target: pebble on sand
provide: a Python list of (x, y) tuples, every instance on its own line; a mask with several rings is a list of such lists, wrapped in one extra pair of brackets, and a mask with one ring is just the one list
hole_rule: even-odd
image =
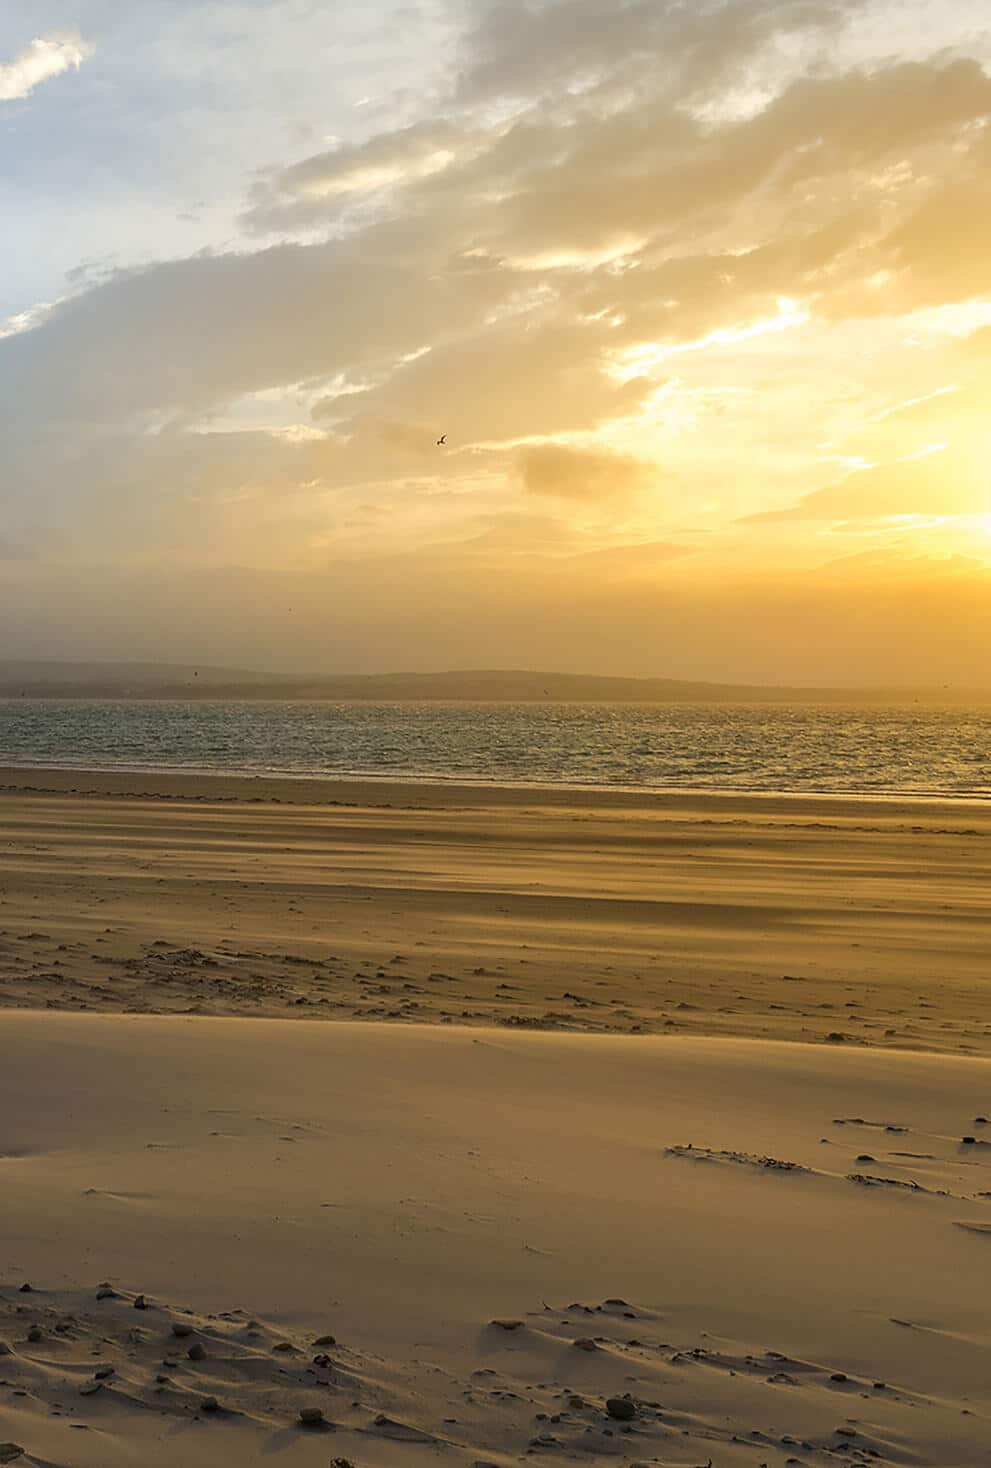
[(493, 1319), (491, 1322), (492, 1326), (507, 1332), (514, 1332), (523, 1328), (525, 1323), (521, 1320), (515, 1319)]
[(315, 1427), (323, 1425), (325, 1420), (322, 1408), (311, 1406), (301, 1408), (298, 1414), (300, 1423), (305, 1426)]
[(214, 1396), (207, 1396), (200, 1401), (200, 1410), (205, 1413), (217, 1413), (220, 1409), (220, 1405), (218, 1399)]
[(575, 1348), (581, 1350), (588, 1352), (592, 1352), (598, 1350), (597, 1342), (590, 1338), (580, 1338), (573, 1343)]
[(26, 1450), (18, 1444), (11, 1442), (2, 1442), (0, 1445), (0, 1464), (6, 1464), (11, 1463), (24, 1456)]
[(144, 1294), (138, 1294), (135, 1298), (133, 1304), (135, 1309), (140, 1310), (145, 1310), (149, 1308), (149, 1304)]
[(610, 1397), (606, 1403), (606, 1410), (610, 1418), (619, 1421), (630, 1421), (636, 1417), (636, 1407), (633, 1401), (625, 1397)]
[(189, 1349), (187, 1353), (188, 1359), (195, 1361), (201, 1361), (206, 1359), (207, 1351), (201, 1342), (195, 1342)]
[(315, 1348), (328, 1347), (334, 1347), (337, 1343), (336, 1337), (330, 1334), (326, 1334), (314, 1340), (313, 1345)]
[(194, 1332), (194, 1327), (187, 1322), (174, 1322), (172, 1326), (172, 1333), (175, 1337), (184, 1338), (191, 1336)]

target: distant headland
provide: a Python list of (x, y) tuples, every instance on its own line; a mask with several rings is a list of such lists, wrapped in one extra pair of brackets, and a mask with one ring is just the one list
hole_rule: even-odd
[(466, 670), (357, 674), (281, 674), (215, 666), (143, 663), (0, 660), (0, 698), (17, 698), (281, 701), (586, 702), (647, 703), (890, 703), (991, 704), (991, 689), (898, 687), (880, 688), (751, 685), (662, 678), (640, 678), (523, 670)]

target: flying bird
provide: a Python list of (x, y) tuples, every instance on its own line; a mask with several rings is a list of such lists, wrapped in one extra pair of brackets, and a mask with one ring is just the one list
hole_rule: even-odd
[(447, 441), (447, 434), (445, 433), (435, 442), (438, 447), (445, 446)]

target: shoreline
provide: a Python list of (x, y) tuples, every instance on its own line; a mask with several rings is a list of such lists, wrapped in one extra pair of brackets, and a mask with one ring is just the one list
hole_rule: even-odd
[(811, 814), (835, 808), (874, 807), (889, 816), (903, 807), (905, 813), (942, 807), (991, 813), (991, 794), (812, 791), (580, 785), (470, 780), (463, 777), (263, 773), (132, 767), (97, 767), (82, 765), (0, 765), (0, 795), (15, 793), (109, 798), (194, 800), (226, 802), (370, 807), (401, 804), (410, 809), (431, 808), (425, 797), (433, 796), (432, 808), (453, 805), (473, 807), (520, 806), (636, 809), (653, 808), (660, 812), (717, 810), (738, 811), (747, 803), (770, 812), (777, 805), (796, 813)]

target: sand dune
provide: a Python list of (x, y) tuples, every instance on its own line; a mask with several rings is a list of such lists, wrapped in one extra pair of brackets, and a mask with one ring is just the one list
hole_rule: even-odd
[[(991, 1149), (961, 1142), (991, 1098), (991, 1064), (978, 1060), (849, 1052), (748, 1041), (497, 1034), (478, 1030), (6, 1013), (2, 1018), (5, 1276), (0, 1294), (0, 1439), (22, 1447), (24, 1463), (80, 1465), (300, 1462), (366, 1465), (622, 1461), (682, 1465), (910, 1463), (972, 1468), (991, 1443), (991, 1328), (987, 1308)], [(918, 1192), (856, 1185), (865, 1150), (877, 1177), (921, 1181)], [(299, 1410), (318, 1407), (332, 1426), (304, 1427)], [(924, 1166), (898, 1154), (926, 1153)]]

